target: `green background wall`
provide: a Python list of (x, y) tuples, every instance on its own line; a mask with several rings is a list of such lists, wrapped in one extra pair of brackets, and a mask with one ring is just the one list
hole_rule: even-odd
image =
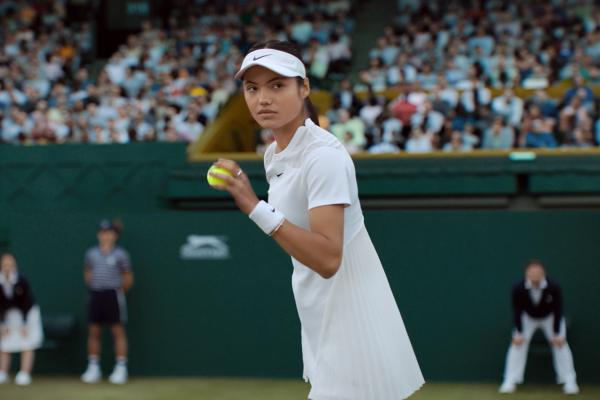
[[(207, 165), (185, 165), (182, 146), (102, 147), (99, 153), (95, 148), (74, 146), (66, 149), (0, 149), (0, 239), (9, 242), (46, 315), (74, 314), (78, 322), (74, 338), (57, 349), (40, 351), (37, 369), (40, 373), (81, 373), (85, 363), (85, 289), (82, 282), (82, 263), (84, 250), (95, 243), (95, 228), (100, 218), (120, 216), (126, 226), (121, 243), (131, 252), (137, 281), (128, 298), (130, 308), (131, 372), (137, 375), (301, 376), (299, 327), (290, 285), (291, 265), (287, 256), (217, 192), (207, 192), (201, 179)], [(535, 256), (547, 261), (550, 275), (562, 283), (576, 368), (581, 382), (600, 382), (596, 366), (600, 355), (600, 321), (596, 310), (600, 300), (600, 277), (599, 260), (600, 212), (597, 208), (581, 209), (569, 207), (523, 211), (509, 208), (453, 207), (452, 198), (446, 199), (449, 205), (407, 210), (390, 204), (410, 198), (425, 202), (454, 194), (469, 195), (486, 205), (484, 197), (504, 195), (508, 203), (519, 196), (521, 175), (528, 173), (532, 182), (547, 176), (547, 159), (519, 168), (500, 159), (474, 160), (358, 160), (360, 185), (365, 188), (365, 221), (385, 267), (425, 376), (430, 380), (499, 381), (511, 327), (509, 288), (521, 275), (522, 262)], [(213, 235), (225, 239), (231, 255), (227, 260), (182, 260), (180, 250), (190, 235)], [(536, 381), (550, 381), (553, 376), (548, 352), (531, 355), (527, 375)], [(597, 176), (590, 160), (584, 175), (592, 179), (578, 189), (585, 194), (595, 193)], [(471, 187), (487, 174), (505, 182), (495, 187)], [(260, 161), (243, 164), (257, 183), (261, 178)], [(565, 161), (565, 174), (579, 174), (580, 163), (572, 167)], [(104, 363), (108, 369), (113, 360), (109, 346), (104, 351)], [(525, 188), (529, 197), (539, 199), (533, 184)], [(382, 210), (375, 207), (379, 198), (389, 202)], [(418, 176), (426, 176), (432, 183), (424, 188)], [(377, 195), (377, 179), (388, 181)], [(388, 175), (377, 172), (395, 167), (397, 171)], [(556, 195), (561, 188), (543, 189)], [(490, 163), (497, 163), (497, 171), (489, 171)], [(397, 186), (390, 175), (404, 182)], [(415, 190), (405, 193), (412, 183)], [(436, 179), (447, 183), (436, 185)]]

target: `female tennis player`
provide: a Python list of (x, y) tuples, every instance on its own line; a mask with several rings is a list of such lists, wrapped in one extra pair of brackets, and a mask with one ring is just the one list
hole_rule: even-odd
[(276, 141), (269, 146), (264, 157), (266, 176), (270, 186), (268, 203), (257, 198), (246, 175), (234, 161), (221, 159), (214, 164), (227, 170), (233, 175), (210, 173), (226, 182), (219, 189), (229, 191), (240, 209), (291, 256), (293, 266), (292, 285), (301, 325), (304, 378), (311, 383), (310, 400), (397, 400), (406, 398), (422, 386), (424, 380), (384, 271), (363, 222), (353, 162), (341, 143), (331, 134), (320, 127), (308, 97), (310, 89), (304, 66), (295, 47), (288, 42), (268, 41), (254, 46), (245, 57), (236, 77), (243, 81), (243, 94), (251, 114), (261, 127), (272, 130)]
[(20, 369), (15, 378), (15, 384), (20, 385), (29, 385), (32, 381), (31, 376), (34, 360), (34, 350), (41, 346), (43, 339), (42, 323), (40, 311), (27, 280), (18, 271), (15, 257), (10, 253), (0, 254), (0, 384), (8, 381), (12, 353), (21, 353)]

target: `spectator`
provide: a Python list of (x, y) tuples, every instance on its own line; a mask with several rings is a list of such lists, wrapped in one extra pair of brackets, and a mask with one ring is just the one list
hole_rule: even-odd
[(12, 353), (21, 353), (20, 369), (14, 380), (17, 385), (29, 385), (32, 381), (31, 377), (34, 361), (34, 351), (41, 346), (43, 339), (41, 316), (39, 307), (36, 302), (29, 284), (23, 275), (18, 271), (15, 257), (10, 253), (2, 253), (0, 257), (0, 369), (0, 384), (7, 382), (9, 373)]
[(557, 146), (557, 143), (553, 133), (555, 123), (554, 119), (542, 115), (539, 107), (535, 104), (531, 104), (523, 122), (523, 131), (525, 136), (524, 141), (524, 146), (533, 148), (544, 147), (548, 147), (553, 148)]
[(387, 83), (390, 87), (394, 87), (402, 83), (414, 83), (417, 79), (418, 73), (417, 68), (413, 65), (405, 54), (403, 53), (398, 55), (396, 62), (391, 65), (387, 68), (386, 75), (386, 79)]
[(409, 153), (418, 153), (431, 152), (433, 149), (433, 134), (429, 133), (425, 133), (420, 127), (417, 127), (412, 129), (410, 136), (406, 143), (406, 151)]
[(463, 141), (462, 133), (459, 131), (453, 131), (451, 135), (451, 140), (442, 147), (445, 152), (459, 152), (468, 151), (472, 150), (472, 147), (465, 143)]
[(311, 22), (303, 18), (302, 14), (296, 14), (295, 19), (291, 27), (290, 38), (296, 42), (303, 44), (307, 44), (312, 36), (313, 30), (313, 26)]
[(565, 136), (567, 141), (572, 141), (573, 133), (576, 129), (591, 130), (593, 125), (593, 119), (588, 108), (584, 104), (583, 96), (578, 95), (571, 98), (570, 103), (561, 110), (559, 114), (559, 131)]
[(330, 37), (327, 51), (329, 55), (330, 59), (329, 71), (336, 73), (341, 73), (351, 64), (351, 58), (350, 39), (346, 36), (341, 37), (338, 33), (334, 32)]
[(335, 93), (333, 101), (338, 107), (333, 108), (337, 108), (341, 107), (350, 111), (350, 113), (354, 114), (358, 113), (361, 106), (361, 102), (354, 92), (352, 88), (352, 84), (349, 79), (345, 79), (340, 82), (340, 86), (339, 90)]
[(349, 132), (352, 136), (352, 143), (361, 148), (366, 143), (365, 132), (365, 126), (361, 119), (357, 117), (352, 117), (349, 111), (345, 109), (340, 109), (338, 112), (338, 122), (331, 125), (331, 132), (343, 143), (344, 143)]
[(317, 80), (322, 79), (327, 75), (329, 69), (330, 59), (330, 55), (327, 48), (324, 44), (320, 43), (316, 39), (312, 39), (308, 48), (303, 57), (309, 66), (309, 71), (310, 76)]
[[(446, 79), (443, 77), (438, 78), (438, 87), (433, 90), (434, 98), (444, 103), (443, 107), (442, 105), (437, 107), (449, 110), (457, 108), (459, 97), (459, 93), (455, 88), (448, 86)], [(434, 95), (437, 94), (437, 96)]]
[(400, 147), (395, 143), (394, 136), (391, 132), (384, 132), (381, 141), (369, 147), (368, 152), (372, 154), (393, 153), (400, 153)]
[(576, 75), (573, 79), (574, 86), (566, 91), (563, 101), (564, 104), (571, 104), (573, 97), (578, 97), (584, 107), (589, 107), (593, 106), (594, 101), (595, 97), (592, 91), (585, 83), (584, 78), (580, 75)]
[(506, 120), (508, 124), (514, 128), (519, 126), (522, 120), (524, 109), (524, 102), (519, 97), (515, 96), (512, 89), (505, 89), (503, 95), (495, 98), (492, 102), (492, 110), (496, 116), (497, 115), (501, 116)]
[(392, 115), (397, 119), (404, 125), (410, 125), (411, 120), (412, 116), (417, 110), (417, 106), (416, 106), (408, 100), (406, 93), (402, 93), (395, 99), (390, 103), (389, 108)]
[(418, 71), (417, 80), (422, 88), (429, 91), (435, 87), (438, 83), (438, 74), (433, 71), (430, 64), (424, 64), (419, 72)]
[(386, 71), (383, 67), (382, 62), (380, 58), (374, 58), (370, 60), (370, 65), (368, 69), (361, 71), (360, 76), (362, 82), (371, 90), (375, 92), (379, 92), (384, 90), (387, 85), (387, 76)]
[(377, 98), (372, 95), (365, 104), (359, 111), (359, 115), (361, 119), (365, 124), (368, 129), (374, 126), (376, 121), (383, 111), (383, 106), (379, 102)]
[(184, 120), (180, 122), (175, 124), (175, 128), (178, 136), (183, 140), (187, 142), (192, 142), (198, 138), (202, 134), (204, 127), (199, 121), (197, 112), (191, 109)]
[(539, 107), (542, 114), (547, 117), (556, 118), (558, 117), (558, 112), (557, 101), (550, 98), (545, 90), (536, 90), (534, 95), (529, 100), (530, 103), (534, 103)]
[(16, 144), (25, 142), (30, 136), (33, 126), (32, 121), (28, 118), (26, 113), (22, 111), (17, 107), (11, 107), (8, 114), (2, 119), (2, 124), (1, 141), (9, 143)]
[(385, 135), (392, 135), (390, 137), (394, 138), (394, 142), (401, 140), (401, 136), (403, 128), (402, 122), (396, 118), (390, 115), (387, 109), (380, 117), (382, 132), (382, 137), (385, 137)]
[(484, 84), (473, 75), (471, 79), (458, 83), (456, 87), (463, 90), (460, 96), (460, 106), (466, 114), (472, 117), (476, 117), (479, 109), (489, 104), (491, 100), (491, 94), (488, 88), (486, 88)]
[(352, 132), (351, 131), (347, 131), (344, 136), (342, 143), (347, 151), (351, 154), (357, 153), (361, 150), (361, 146), (357, 145)]
[(462, 136), (462, 140), (465, 146), (469, 151), (476, 147), (480, 144), (480, 138), (475, 129), (475, 126), (472, 124), (466, 124), (463, 129)]
[(385, 66), (389, 66), (393, 64), (396, 60), (400, 50), (392, 41), (389, 37), (383, 36), (378, 38), (376, 47), (372, 49), (369, 53), (369, 58), (372, 59), (378, 58), (382, 60)]
[(586, 148), (593, 147), (595, 145), (594, 141), (594, 137), (591, 130), (581, 128), (577, 128), (573, 133), (572, 138), (572, 142), (568, 141), (564, 143), (563, 147)]
[(441, 112), (434, 110), (431, 101), (427, 100), (422, 104), (421, 110), (411, 116), (411, 124), (413, 127), (420, 126), (426, 133), (433, 134), (438, 134), (441, 130), (444, 123), (444, 116)]
[(566, 339), (566, 327), (563, 312), (563, 303), (561, 289), (557, 283), (546, 277), (545, 265), (537, 260), (530, 260), (525, 267), (525, 278), (514, 285), (512, 292), (512, 299), (514, 319), (514, 327), (511, 344), (507, 353), (504, 379), (499, 391), (503, 393), (513, 393), (516, 389), (516, 385), (523, 382), (528, 349), (531, 338), (537, 329), (542, 330), (551, 347), (558, 384), (563, 384), (563, 391), (567, 394), (579, 394), (579, 388), (576, 382), (576, 378), (571, 351)]
[(514, 132), (513, 128), (506, 126), (502, 117), (495, 117), (491, 126), (485, 129), (483, 139), (482, 148), (487, 149), (501, 149), (505, 150), (513, 147), (514, 139)]

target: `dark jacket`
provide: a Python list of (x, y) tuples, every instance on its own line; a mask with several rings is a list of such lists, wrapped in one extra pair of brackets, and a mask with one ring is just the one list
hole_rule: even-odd
[(0, 321), (4, 321), (6, 313), (10, 308), (16, 308), (20, 310), (25, 320), (30, 309), (36, 304), (34, 296), (28, 283), (24, 276), (20, 274), (18, 274), (16, 283), (13, 288), (13, 293), (11, 298), (7, 298), (3, 290), (0, 286)]
[(542, 295), (539, 304), (535, 305), (531, 299), (529, 291), (525, 286), (526, 279), (524, 279), (515, 284), (512, 291), (512, 300), (514, 316), (514, 325), (518, 332), (522, 333), (522, 322), (521, 317), (524, 312), (533, 318), (539, 319), (544, 318), (552, 314), (554, 315), (553, 328), (555, 334), (559, 334), (562, 315), (562, 299), (561, 290), (558, 284), (546, 278), (547, 283), (547, 287), (542, 290)]

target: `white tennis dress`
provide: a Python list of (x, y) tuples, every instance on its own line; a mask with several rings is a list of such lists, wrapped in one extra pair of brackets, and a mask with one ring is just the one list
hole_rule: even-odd
[(334, 136), (307, 119), (304, 126), (298, 128), (288, 146), (281, 152), (275, 154), (276, 142), (269, 146), (264, 157), (266, 174), (269, 185), (269, 203), (282, 212), (291, 223), (309, 230), (309, 210), (323, 205), (344, 204), (344, 244), (342, 264), (334, 277), (325, 279), (292, 257), (293, 268), (292, 285), (301, 324), (302, 348), (304, 367), (304, 377), (312, 386), (309, 396), (310, 400), (394, 400), (405, 399), (422, 386), (424, 381), (399, 311), (380, 261), (364, 225), (353, 162), (346, 150)]

